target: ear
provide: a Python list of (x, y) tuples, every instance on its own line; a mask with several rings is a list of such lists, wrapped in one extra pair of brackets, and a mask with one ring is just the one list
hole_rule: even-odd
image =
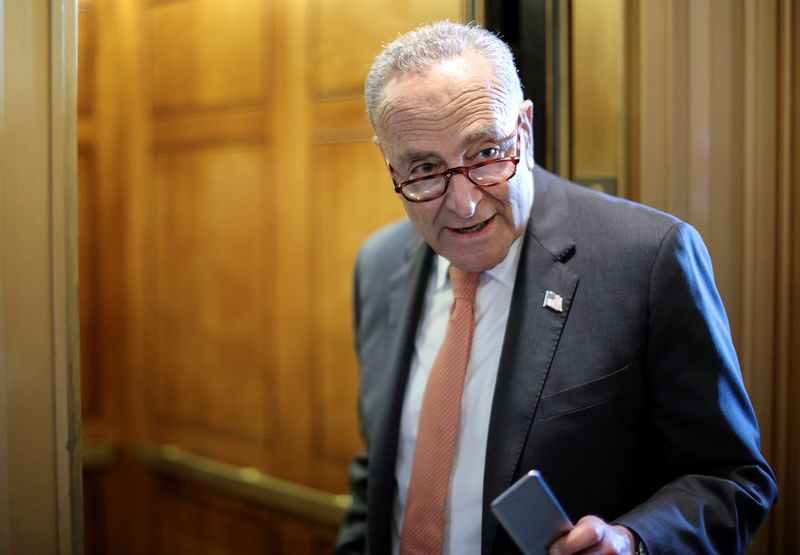
[(533, 116), (534, 108), (531, 100), (524, 100), (521, 110), (521, 126), (524, 139), (524, 157), (528, 166), (532, 171), (534, 167), (534, 147), (533, 124)]

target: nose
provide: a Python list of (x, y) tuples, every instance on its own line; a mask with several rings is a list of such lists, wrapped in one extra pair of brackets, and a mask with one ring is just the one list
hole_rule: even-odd
[(445, 206), (461, 218), (466, 220), (474, 216), (476, 212), (477, 205), (483, 194), (479, 187), (470, 181), (465, 175), (458, 173), (450, 177), (450, 182), (445, 197)]

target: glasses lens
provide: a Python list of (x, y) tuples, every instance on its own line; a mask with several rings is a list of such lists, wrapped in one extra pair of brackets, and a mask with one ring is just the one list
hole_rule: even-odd
[(515, 173), (515, 163), (509, 160), (504, 160), (475, 168), (469, 169), (469, 176), (472, 181), (481, 186), (486, 186), (496, 184), (508, 179)]
[(402, 194), (411, 201), (422, 201), (438, 197), (444, 192), (445, 186), (445, 179), (442, 177), (435, 177), (430, 179), (424, 179), (407, 185), (402, 188)]

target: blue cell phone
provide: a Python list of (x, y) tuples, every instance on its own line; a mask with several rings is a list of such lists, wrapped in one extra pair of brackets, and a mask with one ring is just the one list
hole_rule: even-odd
[(545, 554), (552, 543), (573, 528), (572, 523), (547, 485), (539, 471), (531, 470), (495, 499), (491, 504), (492, 511), (517, 545), (527, 555), (538, 555)]

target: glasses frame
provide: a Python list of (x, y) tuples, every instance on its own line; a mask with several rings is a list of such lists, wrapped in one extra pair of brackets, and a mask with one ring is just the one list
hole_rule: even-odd
[[(476, 164), (449, 168), (442, 172), (430, 175), (412, 179), (398, 183), (395, 177), (395, 169), (387, 162), (394, 187), (394, 191), (399, 194), (408, 201), (416, 203), (427, 202), (438, 199), (445, 195), (449, 187), (450, 180), (455, 174), (460, 174), (466, 177), (470, 182), (479, 187), (490, 187), (500, 184), (502, 181), (482, 184), (475, 181), (470, 177), (469, 173), (474, 170), (495, 164), (511, 162), (515, 165), (512, 172), (504, 181), (508, 181), (516, 175), (517, 166), (521, 160), (520, 153), (520, 145), (519, 120), (515, 130), (516, 138), (515, 155), (482, 162)], [(440, 195), (425, 199), (416, 199), (408, 197), (403, 190), (408, 186), (421, 181), (436, 179), (438, 178), (444, 178), (444, 186)]]

